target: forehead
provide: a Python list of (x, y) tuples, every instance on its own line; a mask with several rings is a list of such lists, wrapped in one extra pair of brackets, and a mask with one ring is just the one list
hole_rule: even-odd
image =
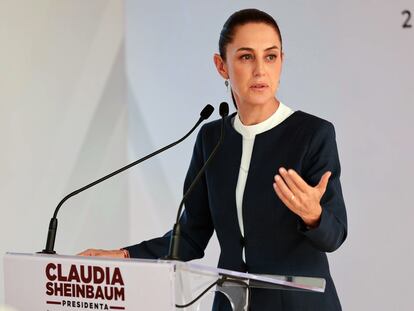
[(280, 48), (280, 40), (278, 35), (275, 29), (271, 26), (267, 24), (263, 23), (249, 23), (244, 25), (238, 26), (235, 31), (232, 42), (228, 45), (236, 49), (240, 47), (247, 47), (257, 49), (263, 48), (267, 48), (271, 46), (276, 46)]

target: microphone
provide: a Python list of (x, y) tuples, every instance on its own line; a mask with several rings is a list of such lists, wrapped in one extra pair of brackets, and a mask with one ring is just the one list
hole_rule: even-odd
[(180, 204), (179, 207), (175, 224), (174, 224), (170, 241), (169, 250), (169, 254), (163, 259), (170, 260), (180, 260), (179, 253), (179, 241), (181, 233), (180, 228), (179, 220), (182, 212), (184, 203), (196, 185), (206, 169), (208, 165), (214, 157), (218, 149), (222, 143), (224, 139), (224, 127), (225, 117), (227, 117), (229, 110), (228, 104), (226, 102), (222, 102), (219, 107), (219, 111), (221, 118), (221, 128), (220, 137), (218, 142), (214, 148), (210, 155), (196, 176), (184, 195)]
[(200, 113), (200, 118), (193, 127), (188, 133), (178, 140), (164, 147), (157, 150), (152, 153), (141, 158), (91, 183), (79, 189), (72, 192), (66, 196), (60, 201), (55, 210), (53, 216), (50, 221), (45, 249), (39, 253), (51, 254), (55, 254), (54, 247), (58, 223), (57, 216), (59, 210), (63, 203), (71, 197), (76, 195), (83, 191), (88, 189), (128, 169), (178, 144), (184, 140), (199, 126), (201, 122), (209, 118), (214, 110), (214, 107), (208, 104), (204, 108)]

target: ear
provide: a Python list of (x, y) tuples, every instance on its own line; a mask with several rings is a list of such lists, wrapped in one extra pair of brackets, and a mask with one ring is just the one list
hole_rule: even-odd
[(229, 76), (227, 71), (227, 67), (224, 61), (220, 55), (216, 53), (214, 55), (214, 62), (217, 70), (220, 75), (225, 79), (229, 79)]

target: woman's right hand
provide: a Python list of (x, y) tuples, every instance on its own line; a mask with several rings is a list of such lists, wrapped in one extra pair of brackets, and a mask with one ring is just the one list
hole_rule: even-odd
[(121, 250), (111, 250), (93, 249), (88, 249), (76, 255), (81, 256), (93, 256), (100, 257), (119, 258), (129, 258), (129, 254), (127, 250), (119, 249)]

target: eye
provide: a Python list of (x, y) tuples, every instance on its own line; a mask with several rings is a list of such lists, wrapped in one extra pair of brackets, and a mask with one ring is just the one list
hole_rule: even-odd
[(240, 56), (240, 59), (243, 60), (249, 60), (253, 58), (254, 57), (250, 54), (244, 54)]
[(269, 61), (273, 61), (277, 59), (277, 55), (275, 54), (271, 54), (266, 57)]

